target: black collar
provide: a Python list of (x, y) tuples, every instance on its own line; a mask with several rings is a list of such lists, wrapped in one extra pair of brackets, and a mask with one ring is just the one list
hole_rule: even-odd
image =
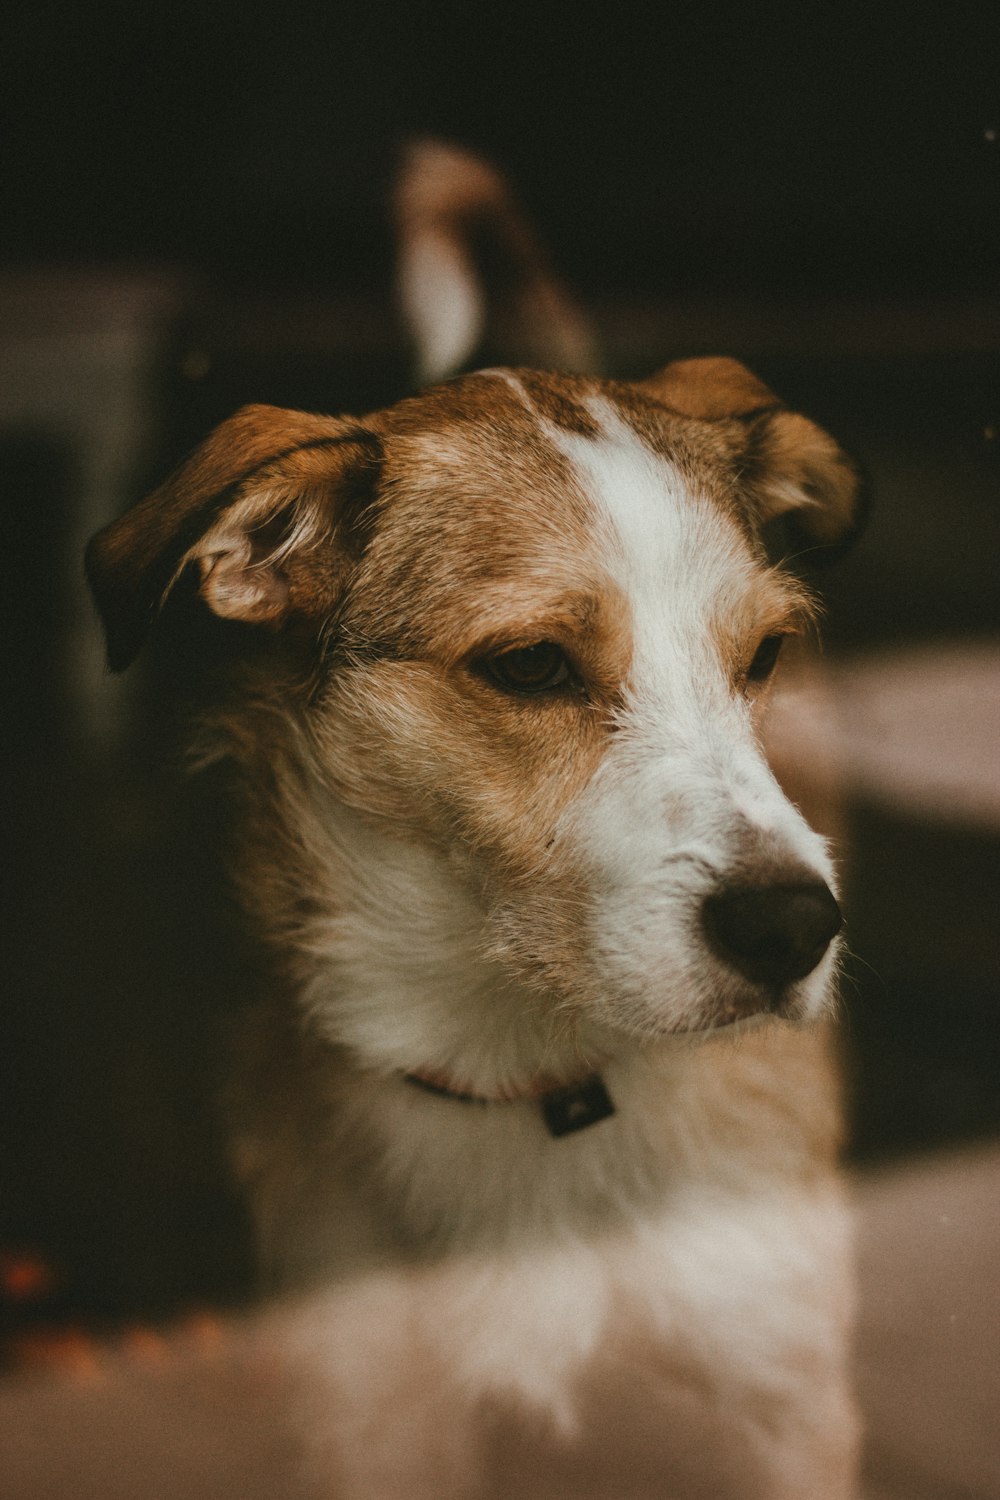
[(453, 1088), (439, 1078), (416, 1073), (404, 1074), (407, 1082), (428, 1092), (451, 1100), (483, 1106), (514, 1102), (518, 1099), (528, 1098), (539, 1104), (550, 1135), (557, 1138), (584, 1129), (612, 1115), (615, 1107), (600, 1076), (594, 1074), (580, 1082), (529, 1095), (509, 1095), (493, 1098)]

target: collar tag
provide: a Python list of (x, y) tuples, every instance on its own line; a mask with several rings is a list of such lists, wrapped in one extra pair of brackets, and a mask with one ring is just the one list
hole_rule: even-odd
[(596, 1074), (580, 1083), (547, 1093), (541, 1100), (542, 1110), (547, 1127), (552, 1136), (558, 1138), (588, 1127), (614, 1114), (615, 1107), (600, 1076)]

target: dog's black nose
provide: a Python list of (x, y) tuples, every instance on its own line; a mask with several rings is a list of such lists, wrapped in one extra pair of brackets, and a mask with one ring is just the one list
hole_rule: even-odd
[(703, 924), (711, 946), (725, 962), (751, 980), (781, 987), (804, 977), (816, 967), (843, 923), (839, 906), (825, 882), (812, 880), (804, 882), (727, 885), (705, 899), (703, 906)]

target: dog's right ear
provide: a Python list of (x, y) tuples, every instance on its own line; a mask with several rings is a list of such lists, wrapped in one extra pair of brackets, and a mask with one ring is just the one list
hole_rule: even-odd
[(322, 620), (334, 609), (361, 543), (364, 510), (370, 499), (381, 455), (379, 435), (356, 422), (257, 405), (245, 407), (218, 427), (166, 483), (96, 535), (87, 547), (86, 570), (105, 629), (109, 668), (121, 672), (134, 660), (159, 609), (188, 565), (198, 569), (200, 595), (216, 616), (277, 628), (293, 617)]

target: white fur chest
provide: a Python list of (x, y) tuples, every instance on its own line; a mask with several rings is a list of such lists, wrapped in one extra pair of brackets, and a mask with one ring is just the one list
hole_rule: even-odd
[(237, 1167), (250, 1189), (267, 1273), (284, 1286), (332, 1278), (375, 1262), (421, 1262), (457, 1253), (505, 1257), (619, 1235), (623, 1226), (671, 1221), (693, 1203), (730, 1203), (733, 1213), (786, 1198), (825, 1180), (830, 1168), (811, 1159), (816, 1140), (830, 1131), (837, 1109), (819, 1035), (772, 1023), (702, 1043), (682, 1039), (640, 1048), (606, 1066), (602, 1076), (616, 1111), (612, 1116), (558, 1140), (549, 1133), (538, 1101), (480, 1102), (433, 1096), (399, 1074), (355, 1069), (336, 1049), (292, 1035), (296, 1055), (278, 1063), (273, 1034), (261, 1035), (265, 1090), (251, 1083), (237, 1131)]
[[(323, 1258), (340, 1232), (353, 1242), (341, 1265), (299, 1262), (302, 1278), (346, 1277), (347, 1303), (334, 1290), (326, 1332), (322, 1298), (307, 1301), (311, 1356), (321, 1375), (343, 1339), (344, 1306), (372, 1307), (377, 1322), (397, 1315), (409, 1358), (447, 1372), (441, 1420), (456, 1423), (462, 1403), (535, 1413), (515, 1421), (516, 1433), (547, 1427), (551, 1436), (526, 1461), (547, 1463), (602, 1434), (587, 1459), (592, 1493), (617, 1493), (643, 1423), (642, 1462), (663, 1479), (678, 1464), (683, 1431), (708, 1443), (693, 1460), (699, 1483), (717, 1478), (717, 1490), (679, 1488), (676, 1494), (739, 1494), (764, 1500), (839, 1499), (851, 1493), (854, 1418), (842, 1375), (851, 1307), (847, 1222), (833, 1172), (806, 1171), (787, 1115), (760, 1105), (798, 1037), (782, 1037), (773, 1057), (750, 1036), (745, 1042), (688, 1051), (673, 1068), (644, 1065), (630, 1089), (622, 1075), (605, 1080), (622, 1103), (615, 1117), (560, 1141), (547, 1136), (531, 1104), (489, 1108), (402, 1092), (385, 1117), (383, 1140), (363, 1164), (364, 1182), (382, 1172), (368, 1201), (348, 1171), (338, 1199), (329, 1159), (310, 1181), (299, 1179), (297, 1212), (284, 1205), (261, 1231), (285, 1271), (309, 1245)], [(765, 1128), (722, 1103), (727, 1081), (705, 1088), (716, 1067), (731, 1083), (734, 1069), (756, 1090)], [(289, 1160), (272, 1162), (257, 1209), (267, 1215), (268, 1192), (296, 1176)], [(814, 1039), (805, 1037), (804, 1065), (819, 1113), (829, 1106), (809, 1061)], [(387, 1232), (386, 1203), (393, 1203), (394, 1231), (412, 1236), (408, 1246)]]

